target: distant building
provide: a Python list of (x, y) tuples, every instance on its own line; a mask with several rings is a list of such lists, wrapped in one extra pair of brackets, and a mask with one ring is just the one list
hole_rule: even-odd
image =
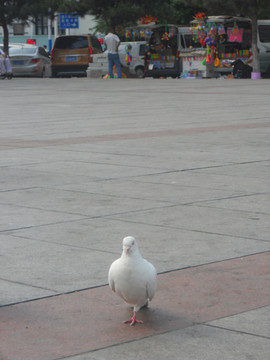
[[(30, 18), (27, 22), (19, 21), (15, 21), (12, 25), (8, 26), (9, 32), (9, 43), (24, 43), (33, 41), (40, 46), (48, 45), (48, 35), (49, 31), (48, 26), (48, 18), (44, 16), (40, 16), (32, 20), (31, 22)], [(74, 35), (78, 34), (93, 33), (96, 23), (93, 16), (87, 15), (83, 18), (79, 18), (79, 27), (76, 29), (60, 29), (59, 16), (57, 15), (55, 19), (51, 24), (51, 32), (52, 44), (56, 36), (67, 34)], [(3, 43), (3, 30), (0, 26), (0, 43)]]

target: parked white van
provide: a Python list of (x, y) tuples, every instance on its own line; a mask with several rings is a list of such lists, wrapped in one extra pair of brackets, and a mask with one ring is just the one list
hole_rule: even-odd
[[(134, 75), (138, 78), (144, 78), (145, 68), (144, 58), (145, 54), (146, 42), (144, 41), (136, 41), (134, 42), (121, 42), (119, 48), (119, 53), (121, 64), (122, 66), (127, 67), (128, 67), (130, 75)], [(128, 53), (131, 57), (130, 62), (126, 59)]]
[[(267, 77), (270, 76), (270, 20), (258, 20), (258, 37), (257, 41), (259, 52), (259, 57), (260, 63), (261, 73), (267, 75)], [(179, 35), (179, 41), (178, 45), (180, 53), (182, 49), (187, 49), (190, 47), (201, 47), (200, 43), (194, 44), (189, 27), (178, 27)], [(251, 43), (250, 46), (251, 48)]]
[[(118, 50), (121, 64), (122, 67), (126, 68), (127, 77), (128, 76), (142, 78), (144, 77), (144, 68), (145, 70), (144, 61), (145, 49), (146, 41), (137, 41), (135, 42), (121, 42)], [(100, 74), (100, 76), (104, 76), (108, 74), (108, 54), (106, 49), (103, 53), (97, 54), (92, 54), (92, 63), (90, 63), (87, 71), (90, 76), (90, 73), (96, 72)], [(127, 55), (129, 54), (131, 61), (127, 61)]]
[(259, 57), (260, 61), (261, 73), (265, 73), (266, 72), (270, 74), (270, 20), (258, 20), (258, 41)]

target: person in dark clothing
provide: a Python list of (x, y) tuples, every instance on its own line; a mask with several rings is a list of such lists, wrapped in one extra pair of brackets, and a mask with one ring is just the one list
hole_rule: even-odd
[(240, 59), (238, 59), (232, 63), (233, 69), (233, 76), (237, 78), (251, 78), (251, 72), (253, 71), (252, 64), (252, 54), (247, 61), (248, 62), (244, 62)]

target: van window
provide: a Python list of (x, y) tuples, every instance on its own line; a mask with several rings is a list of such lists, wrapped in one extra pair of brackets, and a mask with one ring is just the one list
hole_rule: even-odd
[(181, 48), (186, 48), (186, 43), (185, 42), (184, 35), (182, 35), (180, 36), (181, 44)]
[(262, 43), (267, 43), (265, 42), (269, 43), (270, 41), (270, 25), (260, 25), (258, 26), (259, 34), (259, 38)]
[(145, 43), (144, 45), (140, 45), (139, 52), (139, 56), (144, 56), (145, 54)]
[(193, 39), (193, 35), (191, 34), (183, 34), (181, 37), (181, 44), (183, 48), (188, 48), (192, 47), (197, 48), (203, 47), (202, 46), (199, 41), (195, 42)]
[(60, 37), (56, 39), (55, 44), (55, 49), (75, 49), (88, 48), (88, 41), (87, 37), (83, 36), (68, 36), (64, 37)]
[(91, 36), (91, 43), (92, 47), (100, 51), (101, 53), (102, 51), (102, 47), (99, 41), (96, 36)]

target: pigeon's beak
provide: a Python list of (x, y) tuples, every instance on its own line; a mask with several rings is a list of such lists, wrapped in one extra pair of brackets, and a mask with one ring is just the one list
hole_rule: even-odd
[(125, 253), (128, 254), (130, 249), (130, 247), (125, 247), (124, 250)]

